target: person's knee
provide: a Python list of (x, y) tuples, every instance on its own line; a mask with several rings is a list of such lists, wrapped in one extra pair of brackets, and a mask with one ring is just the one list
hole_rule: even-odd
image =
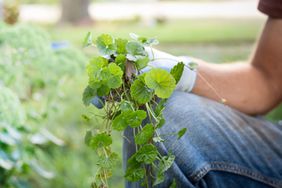
[(196, 95), (182, 92), (174, 92), (170, 99), (168, 101), (165, 108), (164, 113), (164, 117), (166, 121), (166, 125), (167, 125), (165, 129), (176, 129), (183, 128), (188, 126), (198, 125), (202, 123), (207, 123), (210, 119), (210, 114), (214, 110), (212, 106), (214, 104), (210, 100), (200, 97)]
[(210, 101), (208, 99), (198, 96), (194, 94), (176, 91), (175, 91), (171, 97), (169, 99), (166, 105), (166, 111), (169, 112), (175, 112), (179, 113), (181, 111), (186, 112), (193, 113), (197, 114), (205, 111), (208, 110), (208, 106)]

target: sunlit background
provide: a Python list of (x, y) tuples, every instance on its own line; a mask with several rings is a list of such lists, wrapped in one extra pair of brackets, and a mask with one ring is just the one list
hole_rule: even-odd
[[(9, 148), (15, 147), (12, 141), (7, 141), (1, 131), (5, 129), (0, 127), (0, 187), (5, 187), (3, 182), (10, 177), (9, 181), (14, 187), (59, 188), (78, 188), (89, 187), (95, 173), (97, 158), (94, 151), (84, 145), (84, 133), (93, 126), (99, 126), (99, 119), (88, 120), (86, 116), (92, 116), (100, 112), (92, 106), (87, 108), (83, 106), (81, 99), (82, 92), (87, 83), (86, 75), (84, 69), (89, 58), (98, 52), (93, 48), (82, 49), (83, 39), (88, 31), (92, 32), (94, 37), (102, 33), (109, 33), (115, 36), (128, 38), (128, 34), (133, 32), (145, 37), (156, 37), (160, 42), (159, 49), (166, 51), (175, 55), (190, 55), (214, 63), (230, 63), (238, 61), (248, 62), (257, 38), (263, 26), (266, 17), (257, 11), (257, 0), (143, 0), (15, 0), (0, 0), (0, 86), (0, 124), (4, 122), (13, 126), (23, 125), (30, 133), (28, 137), (29, 147), (22, 146), (19, 150)], [(110, 183), (113, 187), (123, 187), (122, 166), (121, 161), (115, 170)], [(20, 172), (10, 174), (5, 173), (12, 171), (9, 165), (16, 163), (10, 157), (15, 155), (12, 151), (28, 152), (22, 163), (17, 163), (15, 168)], [(272, 121), (277, 121), (282, 118), (282, 110), (277, 109), (266, 117)], [(121, 154), (121, 135), (115, 134), (114, 150)], [(10, 147), (4, 148), (6, 142), (10, 143)], [(26, 163), (32, 163), (28, 168)]]

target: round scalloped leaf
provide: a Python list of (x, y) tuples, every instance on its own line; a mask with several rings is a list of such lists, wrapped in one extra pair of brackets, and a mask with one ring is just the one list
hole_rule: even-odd
[(146, 57), (138, 59), (135, 63), (138, 70), (140, 70), (146, 67), (148, 64), (150, 60), (148, 57)]
[(137, 110), (133, 112), (132, 112), (127, 115), (128, 120), (127, 121), (129, 126), (134, 127), (132, 128), (140, 126), (142, 122), (147, 116), (146, 112), (143, 110)]
[(83, 102), (85, 106), (89, 106), (89, 103), (90, 105), (92, 99), (96, 96), (96, 90), (92, 89), (91, 87), (87, 86), (84, 91), (83, 94)]
[(110, 75), (107, 79), (108, 79), (108, 87), (111, 88), (115, 89), (120, 87), (122, 84), (122, 80), (123, 72), (119, 66), (114, 63), (110, 63), (112, 64), (109, 64), (108, 68)]
[(103, 168), (106, 169), (111, 169), (117, 164), (118, 160), (118, 156), (117, 154), (113, 152), (114, 153), (112, 153), (108, 156), (100, 156), (98, 161), (97, 164), (98, 166)]
[(127, 52), (132, 55), (135, 56), (146, 56), (146, 52), (144, 47), (141, 43), (133, 41), (129, 42), (128, 41), (126, 48)]
[(101, 97), (104, 96), (108, 95), (110, 91), (110, 89), (108, 85), (103, 84), (98, 88), (97, 89), (97, 96)]
[(125, 55), (124, 54), (121, 54), (117, 55), (115, 59), (115, 63), (124, 71), (125, 69), (125, 65), (127, 60)]
[(109, 134), (103, 133), (99, 133), (101, 134), (97, 134), (91, 138), (89, 145), (94, 149), (101, 148), (99, 147), (104, 147), (108, 146), (112, 144), (112, 138)]
[(125, 176), (126, 179), (131, 182), (135, 182), (140, 180), (144, 178), (145, 174), (145, 169), (142, 167), (136, 167), (138, 168), (133, 168), (127, 169)]
[(153, 69), (146, 73), (145, 78), (145, 82), (148, 87), (152, 89), (154, 89), (156, 95), (161, 98), (166, 98), (170, 97), (172, 93), (175, 88), (175, 80), (171, 74), (164, 70), (159, 68), (155, 69)]
[(145, 145), (138, 150), (136, 154), (136, 161), (140, 162), (144, 162), (146, 164), (150, 164), (152, 163), (157, 159), (158, 153), (156, 146), (155, 146), (151, 144), (146, 144), (148, 145)]
[(126, 46), (128, 42), (129, 41), (125, 39), (121, 39), (120, 38), (116, 39), (117, 50), (117, 54), (127, 54)]
[[(112, 126), (114, 130), (121, 131), (123, 131), (128, 125), (126, 116), (123, 111), (120, 115), (116, 116), (112, 122)], [(127, 112), (126, 110), (125, 112)]]
[(151, 138), (152, 140), (152, 138), (154, 134), (154, 126), (152, 124), (148, 124), (146, 125), (145, 125), (141, 131), (135, 136), (135, 143), (141, 145), (147, 143)]
[(104, 67), (107, 66), (108, 62), (108, 60), (102, 57), (95, 57), (91, 59), (86, 68), (89, 78), (90, 78), (94, 77), (99, 70)]
[(99, 51), (101, 53), (104, 55), (110, 55), (114, 54), (116, 50), (116, 46), (114, 38), (110, 35), (106, 34), (103, 34), (99, 36), (96, 41), (96, 44)]
[(127, 126), (136, 127), (140, 126), (142, 122), (146, 117), (147, 115), (145, 111), (141, 110), (134, 111), (128, 110), (127, 111), (123, 111), (120, 115), (116, 116), (112, 123), (113, 129), (120, 131), (124, 130)]
[(149, 88), (145, 85), (144, 76), (139, 76), (139, 78), (135, 80), (131, 86), (130, 91), (130, 93), (132, 97), (136, 102), (140, 104), (144, 104), (148, 102), (152, 99), (153, 95), (153, 90)]

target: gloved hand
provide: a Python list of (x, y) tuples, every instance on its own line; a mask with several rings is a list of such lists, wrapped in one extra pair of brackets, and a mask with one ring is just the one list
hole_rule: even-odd
[(102, 97), (96, 96), (92, 98), (90, 102), (90, 103), (96, 107), (96, 108), (101, 109), (104, 107), (105, 103), (105, 97)]
[(187, 57), (177, 57), (167, 53), (148, 47), (146, 49), (150, 59), (150, 61), (147, 67), (142, 70), (141, 72), (145, 72), (149, 71), (152, 67), (157, 68), (161, 68), (170, 72), (171, 69), (180, 62), (182, 62), (185, 64), (183, 74), (176, 87), (176, 90), (181, 91), (187, 92), (191, 92), (195, 84), (197, 75), (197, 72), (191, 68), (189, 68), (192, 63), (192, 60)]
[[(148, 64), (148, 66), (141, 70), (141, 74), (147, 72), (153, 68), (160, 68), (170, 72), (171, 69), (180, 62), (182, 62), (185, 64), (183, 74), (176, 87), (176, 90), (181, 91), (187, 92), (191, 92), (195, 84), (197, 75), (197, 72), (191, 68), (189, 68), (191, 63), (192, 63), (191, 59), (188, 58), (190, 57), (177, 57), (167, 53), (154, 49), (150, 47), (147, 47), (146, 50), (148, 54), (150, 61)], [(91, 101), (91, 103), (99, 109), (103, 108), (105, 101), (104, 97), (99, 97), (95, 96)]]

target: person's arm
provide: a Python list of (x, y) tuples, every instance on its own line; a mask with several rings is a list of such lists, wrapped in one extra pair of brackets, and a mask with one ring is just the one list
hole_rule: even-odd
[(250, 115), (264, 114), (272, 109), (281, 102), (282, 98), (282, 19), (273, 19), (269, 18), (266, 24), (256, 50), (255, 54), (250, 64), (226, 64), (220, 65), (214, 64), (210, 64), (203, 62), (197, 62), (199, 63), (197, 80), (192, 92), (199, 95), (218, 101), (221, 99), (218, 96), (204, 80), (207, 80), (214, 88), (222, 98), (226, 99), (226, 104)]

